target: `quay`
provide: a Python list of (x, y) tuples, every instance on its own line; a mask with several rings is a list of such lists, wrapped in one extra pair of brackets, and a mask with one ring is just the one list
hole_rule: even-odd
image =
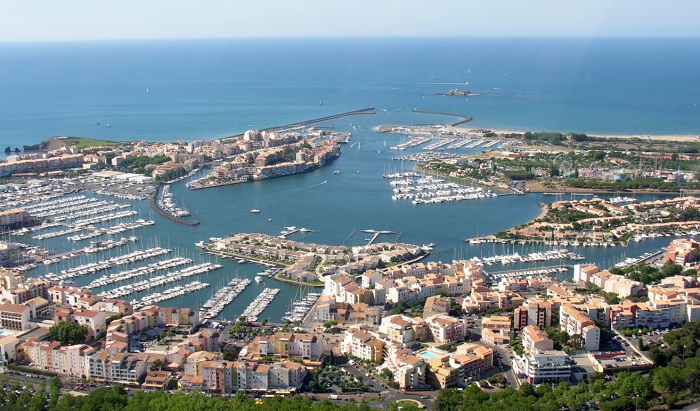
[[(354, 115), (371, 114), (375, 114), (375, 107), (370, 107), (362, 109), (332, 115), (315, 119), (307, 120), (280, 126), (276, 126), (262, 129), (259, 131), (279, 131), (289, 129), (302, 127), (308, 125)], [(239, 138), (243, 136), (243, 133), (231, 136), (222, 139), (225, 143), (228, 140)]]
[(421, 110), (414, 108), (412, 111), (416, 113), (443, 115), (457, 117), (461, 117), (463, 120), (450, 124), (451, 127), (455, 127), (462, 124), (470, 121), (474, 119), (472, 118), (474, 117), (457, 114), (442, 112), (437, 112), (431, 111)]
[(194, 226), (199, 225), (199, 222), (195, 220), (193, 221), (188, 221), (177, 217), (171, 214), (160, 208), (157, 201), (156, 201), (160, 194), (162, 186), (160, 184), (155, 191), (154, 195), (149, 199), (149, 203), (152, 209), (157, 213), (165, 218), (178, 223), (190, 226)]
[(494, 279), (505, 277), (519, 277), (535, 275), (543, 275), (550, 274), (558, 272), (564, 272), (569, 270), (574, 267), (571, 265), (557, 265), (555, 266), (546, 266), (534, 268), (499, 271), (489, 272), (485, 272), (486, 275), (493, 280)]
[(618, 268), (623, 269), (642, 263), (646, 263), (652, 261), (656, 259), (666, 251), (668, 251), (664, 249), (648, 252), (637, 258), (628, 258), (614, 266)]

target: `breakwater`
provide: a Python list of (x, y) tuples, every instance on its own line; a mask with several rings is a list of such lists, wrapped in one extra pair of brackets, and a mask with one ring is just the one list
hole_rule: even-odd
[[(319, 118), (297, 122), (285, 125), (269, 127), (259, 130), (261, 131), (278, 131), (297, 128), (321, 122), (332, 120), (339, 118), (356, 115), (371, 114), (375, 114), (375, 110), (374, 107), (370, 107), (362, 109), (341, 113)], [(243, 134), (238, 134), (231, 136), (221, 139), (224, 141), (239, 138), (243, 136)]]
[(163, 186), (159, 185), (155, 191), (154, 195), (149, 199), (149, 203), (151, 207), (155, 212), (164, 217), (172, 221), (182, 224), (190, 226), (194, 226), (199, 225), (199, 221), (194, 220), (190, 221), (179, 218), (168, 213), (164, 210), (160, 208), (158, 204), (157, 199)]
[(463, 120), (450, 124), (450, 126), (454, 127), (459, 125), (470, 121), (474, 119), (472, 118), (474, 117), (457, 114), (443, 112), (439, 112), (431, 111), (421, 110), (414, 108), (412, 111), (416, 113), (430, 114), (441, 115), (451, 116), (455, 117), (459, 117), (463, 119)]

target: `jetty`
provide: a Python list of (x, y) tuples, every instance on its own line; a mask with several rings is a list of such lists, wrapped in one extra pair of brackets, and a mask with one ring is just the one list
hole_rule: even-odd
[(382, 231), (370, 229), (366, 229), (364, 230), (360, 230), (365, 233), (372, 234), (372, 236), (368, 241), (367, 245), (369, 246), (375, 242), (379, 235), (384, 234), (395, 234), (395, 232), (387, 230), (382, 230)]
[(415, 108), (413, 108), (413, 112), (417, 113), (430, 114), (450, 116), (463, 118), (462, 119), (462, 120), (455, 123), (450, 124), (451, 127), (455, 127), (459, 125), (470, 121), (474, 119), (472, 118), (474, 117), (457, 114), (452, 113), (440, 112), (422, 110)]
[(155, 212), (164, 217), (178, 223), (190, 226), (195, 226), (200, 223), (197, 221), (188, 221), (180, 218), (168, 213), (159, 206), (157, 200), (160, 194), (161, 186), (158, 186), (153, 196), (149, 199), (149, 203), (151, 207)]
[[(285, 125), (269, 127), (261, 129), (260, 131), (279, 131), (298, 128), (317, 123), (355, 115), (375, 114), (375, 107), (367, 107), (367, 108), (341, 113), (319, 118), (297, 122)], [(231, 142), (229, 140), (237, 139), (243, 137), (244, 133), (222, 138), (223, 142)]]

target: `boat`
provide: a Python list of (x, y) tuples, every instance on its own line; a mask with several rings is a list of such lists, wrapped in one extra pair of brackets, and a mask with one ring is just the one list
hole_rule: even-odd
[(262, 212), (258, 209), (254, 208), (250, 210), (250, 213), (258, 213)]
[(332, 173), (336, 175), (337, 175), (341, 173), (340, 170), (336, 170)]
[(254, 276), (256, 277), (254, 278), (257, 283), (263, 282), (264, 281), (262, 277), (260, 275), (256, 275), (258, 276)]

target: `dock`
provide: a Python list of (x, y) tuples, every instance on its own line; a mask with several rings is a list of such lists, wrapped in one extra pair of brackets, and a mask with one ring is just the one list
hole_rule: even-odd
[(367, 244), (368, 246), (374, 243), (380, 234), (395, 234), (395, 232), (386, 230), (380, 231), (371, 229), (367, 229), (365, 230), (361, 230), (362, 232), (374, 235), (369, 239)]

